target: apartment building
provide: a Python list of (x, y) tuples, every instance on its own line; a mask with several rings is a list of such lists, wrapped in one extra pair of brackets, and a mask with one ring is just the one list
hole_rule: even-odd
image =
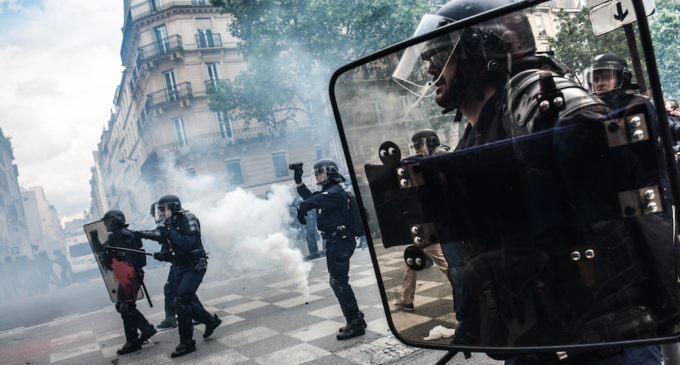
[(181, 197), (190, 189), (185, 178), (207, 174), (216, 177), (215, 189), (226, 191), (240, 187), (262, 196), (272, 183), (293, 180), (288, 168), (288, 163), (302, 161), (308, 166), (320, 156), (315, 130), (307, 120), (299, 120), (277, 128), (262, 126), (252, 120), (247, 127), (242, 120), (233, 120), (229, 115), (210, 112), (205, 84), (231, 80), (246, 66), (236, 49), (237, 41), (226, 30), (232, 16), (220, 13), (220, 8), (210, 6), (208, 0), (126, 0), (121, 57), (125, 69), (113, 98), (114, 109), (99, 142), (91, 184), (92, 188), (93, 210), (119, 209), (125, 213), (129, 222), (142, 225), (149, 222), (149, 205), (162, 195), (175, 194)]
[(17, 165), (13, 164), (14, 156), (10, 139), (5, 136), (0, 128), (0, 254), (3, 257), (12, 255), (16, 256), (21, 255), (27, 255), (32, 258), (32, 252), (30, 246), (30, 241), (20, 188), (17, 179), (19, 174)]
[(55, 207), (46, 199), (44, 191), (42, 187), (37, 186), (27, 189), (21, 188), (21, 195), (25, 209), (31, 243), (36, 251), (44, 250), (51, 252), (55, 249), (63, 249), (65, 236)]

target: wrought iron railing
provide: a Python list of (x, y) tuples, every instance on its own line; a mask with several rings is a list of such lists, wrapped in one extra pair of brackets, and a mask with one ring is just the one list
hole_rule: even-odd
[(210, 33), (211, 34), (200, 33), (195, 35), (196, 40), (197, 48), (217, 48), (222, 47), (222, 43), (220, 34)]
[(203, 134), (182, 139), (182, 140), (155, 147), (156, 152), (161, 155), (169, 153), (188, 153), (191, 149), (210, 148), (231, 145), (243, 144), (267, 140), (282, 137), (299, 130), (299, 129), (310, 127), (308, 123), (298, 126), (293, 123), (288, 123), (286, 127), (273, 128), (271, 127), (253, 127), (245, 129), (232, 129), (219, 132)]
[(147, 99), (145, 108), (148, 110), (149, 108), (156, 107), (172, 103), (186, 98), (193, 97), (191, 86), (190, 82), (186, 82), (178, 84), (173, 88), (167, 88), (147, 95)]
[(142, 3), (135, 5), (130, 8), (130, 14), (132, 18), (132, 21), (136, 21), (140, 19), (158, 12), (177, 6), (197, 6), (195, 5), (211, 6), (208, 0), (149, 0)]
[(153, 59), (174, 51), (183, 49), (182, 40), (180, 35), (173, 35), (154, 42), (148, 45), (138, 48), (137, 64), (139, 68), (143, 62)]

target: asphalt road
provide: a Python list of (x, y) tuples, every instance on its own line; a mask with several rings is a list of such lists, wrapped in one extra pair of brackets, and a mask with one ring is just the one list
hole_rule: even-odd
[[(107, 295), (103, 282), (99, 277), (31, 298), (0, 300), (0, 364), (131, 364), (140, 365), (185, 363), (190, 364), (377, 364), (434, 364), (445, 352), (405, 346), (394, 338), (387, 325), (368, 250), (357, 250), (352, 259), (350, 279), (369, 326), (366, 335), (346, 341), (337, 341), (334, 334), (345, 322), (329, 283), (324, 259), (315, 260), (309, 281), (310, 297), (305, 299), (281, 269), (272, 269), (228, 279), (207, 279), (197, 293), (208, 311), (219, 315), (223, 323), (208, 340), (202, 338), (203, 326), (197, 326), (193, 336), (197, 341), (197, 352), (172, 360), (170, 354), (178, 343), (177, 330), (160, 331), (140, 351), (119, 357), (115, 352), (124, 342), (121, 319)], [(155, 325), (164, 317), (162, 290), (169, 266), (147, 271), (145, 281), (155, 306), (151, 309), (145, 300), (138, 302), (138, 308)], [(481, 354), (473, 354), (472, 360), (464, 360), (462, 355), (456, 356), (449, 364), (500, 364)], [(424, 274), (437, 278), (442, 274), (435, 268), (425, 270)]]

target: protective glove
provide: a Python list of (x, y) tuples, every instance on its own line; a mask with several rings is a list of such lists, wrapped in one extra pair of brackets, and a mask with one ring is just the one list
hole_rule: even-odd
[(153, 254), (153, 258), (159, 261), (163, 261), (168, 262), (170, 258), (170, 253), (166, 251), (160, 251), (162, 252), (157, 252)]
[(164, 219), (159, 220), (158, 224), (157, 225), (157, 229), (163, 230), (167, 230), (170, 229), (172, 221), (172, 219), (170, 218), (169, 218), (162, 220)]
[(301, 169), (298, 169), (294, 170), (294, 180), (296, 184), (298, 184), (302, 183), (303, 170)]
[(305, 213), (304, 212), (300, 210), (300, 206), (298, 204), (297, 211), (297, 218), (299, 222), (303, 225), (306, 225)]

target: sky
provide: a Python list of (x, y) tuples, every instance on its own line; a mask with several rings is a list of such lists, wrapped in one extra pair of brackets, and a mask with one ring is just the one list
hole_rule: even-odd
[(0, 105), (0, 126), (6, 136), (10, 136), (19, 173), (19, 184), (23, 187), (42, 186), (49, 201), (56, 208), (62, 223), (81, 216), (90, 206), (90, 167), (94, 165), (92, 151), (97, 149), (103, 128), (110, 116), (115, 90), (119, 83), (124, 69), (121, 64), (120, 52), (123, 21), (123, 0), (0, 0)]

